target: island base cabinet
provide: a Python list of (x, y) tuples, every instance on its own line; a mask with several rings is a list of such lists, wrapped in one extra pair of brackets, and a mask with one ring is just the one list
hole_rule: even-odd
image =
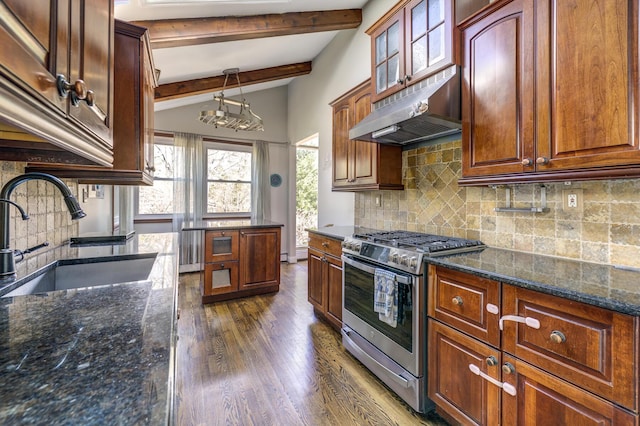
[(437, 412), (455, 424), (468, 425), (496, 425), (500, 423), (500, 389), (484, 378), (473, 373), (470, 366), (476, 366), (481, 372), (499, 382), (500, 376), (500, 352), (496, 349), (434, 320), (429, 319), (428, 326), (429, 344), (428, 367), (428, 396), (437, 406)]
[(590, 393), (512, 356), (505, 354), (503, 363), (513, 366), (513, 373), (503, 375), (504, 381), (512, 385), (516, 390), (515, 397), (502, 392), (503, 425), (534, 425), (555, 426), (578, 425), (585, 426), (608, 425), (625, 426), (638, 425), (638, 416), (612, 403)]
[(252, 288), (279, 285), (280, 279), (280, 228), (267, 228), (269, 229), (243, 230), (240, 233), (240, 290), (247, 290)]

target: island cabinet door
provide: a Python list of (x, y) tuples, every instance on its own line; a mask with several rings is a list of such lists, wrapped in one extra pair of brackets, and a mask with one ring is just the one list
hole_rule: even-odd
[(240, 231), (240, 290), (245, 290), (261, 286), (270, 286), (279, 285), (280, 279), (280, 228), (266, 228), (262, 229), (248, 229)]
[(554, 426), (577, 425), (585, 426), (608, 425), (625, 426), (638, 425), (638, 416), (616, 405), (516, 358), (505, 354), (503, 358), (503, 380), (515, 388), (515, 395), (510, 395), (502, 391), (502, 403), (503, 411), (502, 424), (512, 426), (537, 425)]
[(206, 296), (237, 292), (239, 287), (239, 274), (238, 261), (227, 261), (229, 262), (209, 263), (205, 264), (204, 273), (203, 286), (204, 286), (202, 294)]
[(204, 263), (234, 260), (238, 260), (239, 238), (239, 232), (236, 230), (227, 231), (205, 231), (205, 256)]

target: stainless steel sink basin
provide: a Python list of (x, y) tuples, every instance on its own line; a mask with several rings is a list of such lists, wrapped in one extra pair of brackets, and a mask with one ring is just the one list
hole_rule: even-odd
[(18, 287), (1, 297), (10, 297), (55, 291), (98, 286), (147, 280), (157, 256), (157, 252), (141, 254), (111, 257), (67, 260), (61, 260), (43, 268), (25, 279)]

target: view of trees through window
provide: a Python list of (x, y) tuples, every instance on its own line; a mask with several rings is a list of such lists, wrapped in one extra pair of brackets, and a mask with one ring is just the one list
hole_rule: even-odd
[(303, 247), (308, 245), (308, 234), (304, 229), (317, 227), (317, 208), (318, 186), (318, 160), (317, 137), (307, 141), (297, 147), (296, 154), (296, 247)]
[(251, 152), (233, 151), (209, 148), (207, 152), (207, 213), (234, 213), (243, 212), (247, 213), (251, 211)]
[(142, 186), (138, 187), (138, 214), (173, 214), (173, 186), (174, 166), (173, 162), (174, 156), (174, 145), (154, 143), (154, 181), (153, 186)]

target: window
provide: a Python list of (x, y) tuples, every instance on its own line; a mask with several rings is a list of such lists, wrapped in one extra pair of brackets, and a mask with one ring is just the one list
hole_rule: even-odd
[(296, 247), (306, 247), (308, 244), (308, 234), (304, 229), (317, 227), (317, 209), (318, 187), (318, 134), (298, 142), (296, 148)]
[(161, 137), (155, 137), (154, 144), (154, 165), (155, 169), (153, 186), (142, 186), (138, 187), (138, 192), (137, 215), (173, 215), (173, 181), (174, 171), (173, 167), (174, 147), (171, 138)]
[[(202, 184), (206, 192), (206, 200), (203, 217), (250, 216), (251, 207), (252, 145), (243, 143), (204, 142), (204, 149), (204, 175)], [(142, 216), (146, 219), (168, 219), (173, 215), (174, 207), (174, 187), (174, 167), (180, 167), (174, 164), (174, 147), (172, 138), (156, 136), (154, 142), (154, 163), (155, 169), (153, 186), (143, 186), (137, 187), (136, 207), (136, 217)]]
[(207, 158), (207, 180), (207, 209), (206, 214), (216, 214), (243, 213), (248, 215), (251, 210), (251, 173), (252, 155), (250, 146), (215, 143), (217, 144), (207, 144), (206, 154)]

